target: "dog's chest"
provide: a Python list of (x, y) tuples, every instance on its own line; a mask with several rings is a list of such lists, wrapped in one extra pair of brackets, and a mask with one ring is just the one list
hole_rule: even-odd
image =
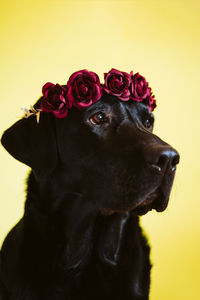
[[(62, 260), (60, 260), (60, 281), (57, 288), (55, 290), (60, 293), (59, 299), (64, 300), (66, 295), (71, 294), (71, 300), (81, 299), (82, 295), (87, 296), (85, 299), (109, 299), (114, 297), (116, 299), (129, 299), (138, 299), (138, 297), (142, 299), (147, 299), (149, 298), (144, 298), (149, 286), (149, 275), (150, 271), (149, 254), (149, 249), (144, 240), (139, 229), (135, 227), (135, 219), (129, 219), (125, 227), (121, 231), (122, 235), (119, 241), (113, 235), (110, 239), (110, 234), (106, 235), (105, 232), (105, 228), (101, 230), (102, 235), (100, 235), (98, 241), (93, 248), (84, 247), (75, 253), (73, 258), (77, 258), (77, 262), (73, 266), (67, 266), (67, 254), (69, 250), (67, 246), (63, 249)], [(107, 230), (112, 232), (112, 226)]]

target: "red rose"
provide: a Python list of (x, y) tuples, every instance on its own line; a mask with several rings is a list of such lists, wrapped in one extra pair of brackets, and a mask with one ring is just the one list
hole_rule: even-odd
[(105, 82), (104, 89), (107, 93), (118, 97), (120, 100), (127, 101), (129, 100), (130, 93), (129, 88), (131, 82), (131, 78), (129, 74), (125, 72), (122, 72), (115, 69), (111, 69), (108, 73), (104, 73), (104, 78)]
[(145, 78), (138, 73), (137, 72), (134, 76), (132, 71), (131, 70), (131, 81), (132, 79), (131, 86), (131, 94), (130, 98), (133, 100), (137, 101), (141, 101), (150, 96), (151, 94), (151, 88), (148, 87), (148, 83)]
[(63, 118), (66, 117), (68, 113), (68, 109), (71, 108), (72, 104), (67, 98), (66, 95), (66, 89), (58, 84), (54, 85), (53, 83), (48, 82), (43, 86), (42, 91), (42, 92), (44, 96), (41, 101), (41, 110), (45, 111), (46, 112), (52, 112), (55, 116), (59, 118)]
[(152, 111), (156, 108), (157, 104), (156, 106), (156, 100), (155, 102), (154, 96), (150, 95), (152, 96), (150, 96), (147, 98), (145, 100), (146, 105), (148, 106), (151, 111)]
[(97, 74), (93, 72), (89, 72), (88, 70), (81, 70), (72, 74), (69, 79), (67, 83), (67, 96), (69, 100), (74, 104), (72, 105), (78, 108), (78, 109), (82, 109), (87, 107), (98, 101), (102, 96), (103, 92), (98, 75)]

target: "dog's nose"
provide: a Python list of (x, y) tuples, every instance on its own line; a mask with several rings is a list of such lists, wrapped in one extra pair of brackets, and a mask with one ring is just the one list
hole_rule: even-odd
[(151, 168), (160, 173), (164, 173), (166, 170), (170, 172), (174, 172), (176, 168), (176, 166), (179, 162), (180, 157), (177, 151), (169, 146), (162, 145), (158, 145), (156, 146), (152, 146), (149, 150), (146, 157), (147, 161)]

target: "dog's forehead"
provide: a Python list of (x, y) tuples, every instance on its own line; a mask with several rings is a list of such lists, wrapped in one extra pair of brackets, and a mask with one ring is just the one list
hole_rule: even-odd
[(140, 102), (132, 101), (122, 101), (117, 98), (117, 97), (109, 95), (104, 95), (100, 100), (86, 109), (85, 114), (90, 114), (95, 113), (100, 111), (104, 111), (108, 113), (112, 113), (118, 115), (122, 115), (123, 117), (127, 116), (128, 118), (131, 114), (132, 117), (139, 117), (144, 114), (148, 114), (152, 115), (152, 113), (148, 107), (144, 104)]

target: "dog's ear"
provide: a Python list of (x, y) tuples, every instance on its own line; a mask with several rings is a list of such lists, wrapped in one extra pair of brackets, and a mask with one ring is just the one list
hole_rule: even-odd
[(51, 113), (42, 113), (41, 111), (39, 123), (38, 124), (36, 120), (36, 116), (33, 115), (27, 118), (24, 118), (18, 121), (4, 132), (1, 140), (2, 144), (9, 153), (16, 159), (26, 164), (32, 168), (37, 177), (42, 177), (51, 173), (55, 167), (57, 163), (57, 149), (55, 132), (53, 120)]

